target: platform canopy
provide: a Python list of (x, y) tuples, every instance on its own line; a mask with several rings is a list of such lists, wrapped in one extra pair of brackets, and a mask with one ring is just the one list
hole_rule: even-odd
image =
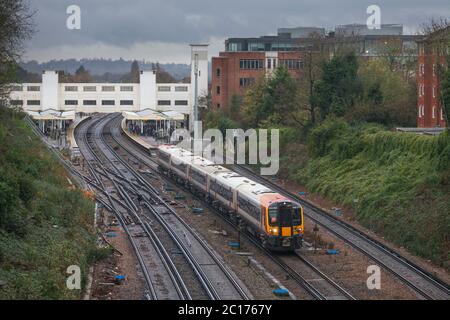
[(74, 110), (66, 111), (60, 111), (52, 109), (46, 109), (48, 110), (40, 111), (27, 111), (27, 112), (33, 119), (40, 120), (74, 120), (75, 118), (75, 112)]
[(122, 112), (123, 117), (127, 120), (165, 120), (180, 121), (184, 120), (184, 114), (180, 113), (176, 111), (166, 111), (162, 112), (150, 109), (145, 109), (137, 112), (127, 111)]

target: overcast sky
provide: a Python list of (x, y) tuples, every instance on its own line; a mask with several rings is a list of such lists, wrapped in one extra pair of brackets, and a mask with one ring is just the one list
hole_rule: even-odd
[[(37, 31), (32, 40), (27, 43), (24, 60), (34, 59), (41, 62), (61, 58), (92, 58), (96, 57), (134, 59), (163, 62), (189, 63), (189, 43), (210, 43), (210, 56), (223, 49), (224, 39), (228, 37), (239, 37), (275, 34), (278, 27), (310, 26), (326, 27), (331, 30), (335, 25), (351, 23), (365, 23), (367, 18), (366, 9), (371, 3), (381, 6), (381, 23), (403, 23), (405, 33), (415, 33), (422, 23), (433, 17), (450, 16), (450, 0), (368, 0), (193, 0), (28, 0), (31, 7), (37, 11), (35, 18)], [(66, 10), (69, 5), (78, 5), (81, 9), (81, 30), (69, 30), (66, 26), (67, 17)]]

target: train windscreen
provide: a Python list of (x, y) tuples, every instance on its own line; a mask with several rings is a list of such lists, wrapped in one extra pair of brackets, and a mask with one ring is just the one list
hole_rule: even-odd
[(301, 224), (300, 208), (296, 207), (293, 207), (291, 203), (285, 204), (279, 204), (269, 207), (268, 216), (269, 214), (269, 224), (272, 226), (290, 227), (294, 225), (298, 225)]

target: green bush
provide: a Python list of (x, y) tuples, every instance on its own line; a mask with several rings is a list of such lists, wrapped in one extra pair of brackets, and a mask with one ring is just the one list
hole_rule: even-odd
[(409, 133), (390, 132), (377, 125), (360, 124), (350, 125), (339, 119), (329, 119), (311, 132), (308, 141), (308, 147), (311, 158), (305, 166), (297, 170), (295, 178), (298, 182), (306, 185), (310, 191), (315, 192), (353, 209), (361, 223), (401, 245), (422, 256), (449, 267), (450, 207), (449, 169), (450, 165), (450, 140), (447, 133), (437, 136), (426, 136)]
[(92, 227), (94, 206), (92, 201), (86, 198), (80, 190), (73, 190), (67, 180), (67, 173), (59, 164), (21, 119), (23, 115), (0, 107), (0, 280), (3, 284), (0, 288), (0, 299), (78, 299), (82, 293), (78, 290), (67, 290), (65, 284), (67, 266), (77, 265), (81, 268), (84, 282), (86, 277), (89, 264), (105, 255), (103, 251), (97, 252), (93, 226)]

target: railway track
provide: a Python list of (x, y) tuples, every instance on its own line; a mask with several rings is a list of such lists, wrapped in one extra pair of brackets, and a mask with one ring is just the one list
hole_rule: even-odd
[(291, 199), (300, 203), (304, 207), (305, 215), (314, 222), (321, 226), (362, 253), (393, 274), (417, 293), (422, 299), (437, 300), (446, 300), (450, 299), (450, 286), (426, 271), (397, 252), (389, 248), (385, 245), (347, 223), (331, 215), (296, 195), (284, 189), (275, 183), (259, 175), (242, 165), (234, 165), (235, 171), (269, 187), (283, 195)]
[[(208, 245), (205, 241), (194, 232), (159, 195), (157, 190), (143, 179), (138, 171), (122, 160), (113, 148), (107, 143), (108, 135), (104, 133), (104, 127), (110, 121), (110, 117), (103, 117), (99, 121), (92, 136), (85, 136), (85, 140), (96, 158), (96, 163), (101, 163), (104, 170), (100, 176), (105, 177), (115, 185), (119, 194), (133, 211), (134, 219), (140, 219), (139, 225), (150, 234), (153, 232), (153, 239), (165, 239), (160, 241), (159, 247), (161, 251), (169, 243), (172, 251), (180, 251), (186, 260), (183, 265), (189, 265), (195, 274), (189, 278), (198, 279), (205, 294), (205, 299), (249, 299), (249, 294), (236, 277)], [(94, 175), (98, 175), (98, 168), (93, 168)], [(79, 143), (80, 149), (85, 149), (82, 143)], [(163, 251), (163, 255), (167, 258), (168, 254)], [(180, 278), (176, 273), (173, 277)], [(171, 256), (180, 254), (176, 252)], [(152, 230), (159, 230), (159, 233)], [(164, 230), (165, 235), (160, 231)], [(152, 227), (157, 224), (157, 228)]]
[[(99, 174), (105, 165), (103, 160), (97, 154), (98, 150), (93, 138), (91, 130), (94, 126), (99, 127), (102, 120), (97, 119), (81, 126), (77, 133), (78, 137), (81, 137), (78, 142), (88, 165), (89, 170), (96, 181), (98, 188), (104, 190), (102, 203), (106, 206), (115, 214), (128, 237), (141, 267), (148, 289), (147, 297), (151, 299), (175, 299), (190, 300), (191, 296), (181, 276), (173, 266), (173, 262), (168, 258), (167, 254), (159, 244), (157, 238), (152, 231), (142, 220), (138, 215), (132, 202), (127, 200), (122, 193), (120, 185), (109, 177), (108, 172), (103, 175)], [(126, 202), (117, 199), (120, 195)]]
[[(322, 272), (318, 268), (305, 258), (299, 255), (294, 257), (282, 257), (275, 255), (264, 247), (251, 235), (244, 233), (245, 237), (267, 256), (308, 293), (312, 298), (320, 300), (357, 300), (348, 291)], [(120, 146), (128, 155), (129, 158), (134, 159), (133, 162), (143, 164), (152, 170), (157, 171), (157, 162), (151, 158), (144, 148), (133, 141), (123, 137), (120, 129), (120, 118), (116, 118), (113, 124), (110, 128), (111, 137), (116, 145)], [(199, 199), (211, 209), (220, 215), (222, 219), (234, 228), (237, 228), (236, 224), (227, 217), (219, 213), (217, 209), (205, 203), (203, 199)], [(298, 260), (301, 261), (302, 267), (301, 267), (303, 275), (294, 269), (299, 268)], [(189, 190), (178, 185), (181, 188), (189, 192)], [(132, 141), (132, 145), (128, 144)]]

